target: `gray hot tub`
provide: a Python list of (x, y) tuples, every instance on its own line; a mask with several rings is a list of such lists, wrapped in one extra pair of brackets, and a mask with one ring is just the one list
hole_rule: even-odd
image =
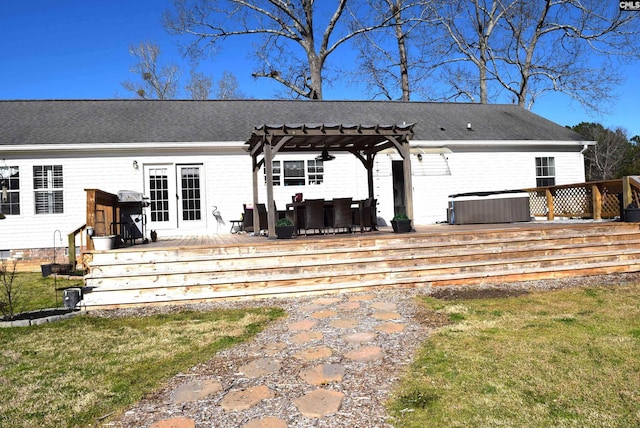
[(481, 192), (458, 194), (449, 196), (448, 219), (449, 224), (479, 224), (502, 223), (527, 222), (531, 220), (529, 200), (529, 193), (520, 191), (504, 191), (502, 192)]

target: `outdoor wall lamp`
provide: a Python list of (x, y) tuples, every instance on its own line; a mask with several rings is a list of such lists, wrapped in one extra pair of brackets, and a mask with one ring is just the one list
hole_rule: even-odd
[(418, 161), (422, 161), (423, 157), (421, 153), (418, 153), (417, 156)]
[(135, 170), (138, 170), (139, 168), (139, 166), (137, 160), (133, 160), (133, 164), (132, 165)]

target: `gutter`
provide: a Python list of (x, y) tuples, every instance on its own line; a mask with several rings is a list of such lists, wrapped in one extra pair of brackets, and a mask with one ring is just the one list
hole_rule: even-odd
[(117, 152), (121, 153), (130, 152), (137, 152), (141, 150), (166, 151), (179, 151), (183, 152), (209, 150), (216, 151), (244, 151), (245, 141), (240, 142), (143, 142), (121, 143), (88, 143), (40, 144), (0, 145), (0, 150), (5, 153), (55, 152)]

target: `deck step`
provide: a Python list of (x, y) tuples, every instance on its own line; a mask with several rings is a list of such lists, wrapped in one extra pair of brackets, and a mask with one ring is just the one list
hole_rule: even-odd
[(94, 254), (85, 281), (84, 305), (88, 307), (103, 307), (206, 300), (231, 297), (237, 298), (372, 287), (462, 285), (590, 275), (640, 270), (640, 228), (638, 224), (597, 222), (586, 225), (565, 225), (535, 229), (529, 226), (511, 230), (490, 230), (447, 233), (415, 233), (403, 235), (352, 236), (319, 240), (299, 239), (288, 241), (271, 241), (233, 246), (121, 250)]

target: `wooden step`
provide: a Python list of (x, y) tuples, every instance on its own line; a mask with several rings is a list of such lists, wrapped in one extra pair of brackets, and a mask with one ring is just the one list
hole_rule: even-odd
[(401, 237), (362, 237), (358, 234), (314, 241), (298, 239), (269, 241), (263, 238), (255, 238), (260, 241), (255, 244), (241, 244), (233, 246), (228, 245), (215, 247), (205, 246), (153, 249), (142, 247), (95, 253), (90, 264), (103, 266), (111, 264), (116, 264), (173, 261), (188, 254), (194, 259), (209, 260), (213, 258), (220, 259), (253, 256), (273, 256), (277, 254), (304, 253), (325, 253), (332, 254), (350, 250), (354, 248), (399, 250), (405, 248), (414, 248), (418, 246), (442, 247), (470, 245), (482, 242), (486, 244), (512, 242), (530, 243), (534, 241), (547, 240), (557, 237), (563, 239), (571, 239), (577, 242), (592, 239), (605, 239), (612, 236), (617, 236), (621, 239), (629, 239), (633, 236), (640, 237), (640, 228), (635, 223), (608, 223), (616, 226), (605, 228), (603, 226), (543, 229), (523, 229), (515, 233), (511, 230), (483, 230), (471, 233), (457, 232), (448, 233), (444, 232), (425, 234), (406, 234)]
[(538, 229), (527, 227), (515, 230), (489, 230), (448, 233), (433, 233), (380, 236), (353, 236), (312, 240), (270, 241), (233, 246), (148, 249), (95, 253), (90, 266), (91, 273), (85, 277), (86, 288), (84, 303), (87, 307), (104, 307), (133, 304), (168, 303), (178, 301), (198, 301), (218, 298), (260, 296), (373, 287), (461, 285), (636, 271), (640, 266), (640, 229), (637, 224), (621, 223), (595, 223), (588, 227), (581, 225)]

